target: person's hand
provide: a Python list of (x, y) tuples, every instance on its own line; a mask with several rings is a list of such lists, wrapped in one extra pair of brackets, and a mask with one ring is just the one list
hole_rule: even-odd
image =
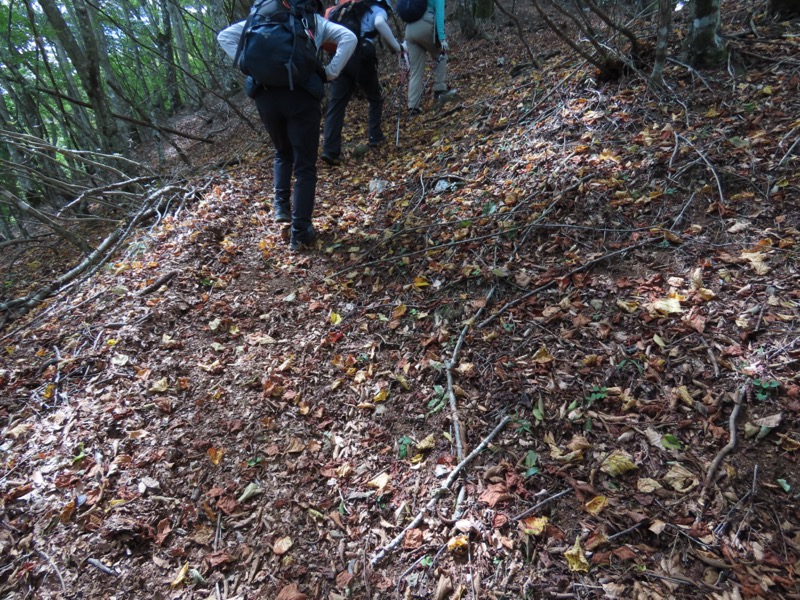
[(442, 53), (444, 54), (448, 53), (449, 48), (449, 44), (446, 40), (442, 40), (440, 44), (441, 44)]

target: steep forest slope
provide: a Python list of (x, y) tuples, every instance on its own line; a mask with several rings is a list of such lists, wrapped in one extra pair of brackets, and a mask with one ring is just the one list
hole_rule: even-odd
[(800, 433), (800, 297), (799, 258), (800, 25), (730, 11), (726, 17), (729, 33), (752, 21), (753, 30), (731, 38), (732, 60), (728, 71), (698, 73), (676, 62), (666, 64), (667, 88), (652, 88), (636, 72), (603, 83), (543, 26), (529, 33), (541, 68), (513, 68), (528, 59), (511, 26), (497, 25), (481, 39), (453, 41), (450, 83), (459, 90), (456, 100), (437, 107), (427, 92), (422, 116), (406, 116), (392, 56), (382, 56), (388, 93), (384, 129), (392, 143), (377, 149), (365, 149), (366, 101), (352, 101), (345, 130), (346, 160), (335, 170), (321, 164), (315, 223), (322, 236), (316, 250), (290, 254), (286, 230), (271, 220), (272, 153), (263, 133), (231, 117), (225, 139), (212, 149), (188, 148), (198, 168), (181, 185), (185, 201), (142, 229), (116, 260), (78, 289), (54, 299), (0, 333), (1, 487), (0, 594), (4, 598), (693, 598), (800, 598)]

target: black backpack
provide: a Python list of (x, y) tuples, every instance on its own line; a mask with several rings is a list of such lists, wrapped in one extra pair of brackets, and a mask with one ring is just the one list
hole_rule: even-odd
[(379, 3), (375, 0), (347, 0), (336, 5), (326, 17), (331, 21), (340, 24), (346, 27), (356, 35), (360, 42), (363, 38), (361, 28), (361, 23), (364, 16), (372, 6)]
[(256, 0), (245, 23), (233, 63), (246, 75), (251, 77), (259, 84), (269, 87), (287, 87), (292, 90), (301, 87), (320, 97), (319, 89), (324, 95), (323, 79), (317, 82), (312, 81), (324, 72), (318, 57), (318, 50), (314, 40), (315, 12), (314, 0)]
[(414, 23), (420, 20), (425, 14), (428, 7), (427, 0), (398, 0), (395, 11), (398, 16), (406, 23)]

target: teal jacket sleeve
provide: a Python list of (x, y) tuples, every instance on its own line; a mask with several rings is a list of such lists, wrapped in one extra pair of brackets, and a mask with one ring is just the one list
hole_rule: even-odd
[(428, 0), (429, 9), (433, 11), (435, 19), (435, 27), (438, 41), (440, 42), (446, 40), (445, 25), (445, 0)]

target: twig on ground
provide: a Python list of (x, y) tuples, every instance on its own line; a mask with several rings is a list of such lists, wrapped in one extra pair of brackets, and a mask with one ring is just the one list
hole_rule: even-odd
[(719, 452), (709, 467), (708, 471), (701, 490), (699, 502), (700, 510), (694, 522), (699, 523), (704, 516), (707, 502), (707, 497), (717, 471), (720, 465), (726, 456), (735, 449), (738, 439), (736, 427), (736, 423), (746, 394), (748, 389), (747, 385), (743, 385), (737, 390), (732, 411), (729, 420), (729, 442)]
[(719, 378), (720, 374), (720, 370), (715, 356), (712, 348), (705, 338), (701, 334), (700, 338), (705, 346), (706, 346), (706, 350), (714, 369), (714, 377), (715, 379)]
[(94, 558), (88, 558), (87, 562), (101, 571), (106, 574), (114, 576), (117, 576), (117, 573), (113, 569), (109, 567), (99, 560)]
[(700, 149), (687, 138), (681, 135), (677, 136), (682, 139), (693, 148), (710, 170), (716, 182), (719, 195), (720, 202), (724, 204), (725, 199), (720, 178), (714, 166)]
[(482, 452), (512, 418), (506, 415), (490, 434), (462, 461), (455, 467), (440, 488), (435, 491), (433, 496), (406, 527), (370, 560), (370, 566), (374, 567), (399, 546), (408, 531), (416, 527), (423, 519), (425, 515), (432, 512), (439, 498), (449, 491), (450, 487), (458, 477), (463, 469), (472, 462), (476, 456)]
[(43, 551), (36, 549), (37, 553), (43, 558), (47, 560), (55, 572), (59, 580), (63, 592), (66, 593), (66, 585), (63, 578), (61, 573), (53, 559), (49, 555)]
[(459, 461), (463, 461), (463, 445), (465, 441), (462, 434), (457, 401), (454, 390), (453, 374), (452, 371), (458, 363), (459, 355), (467, 333), (470, 328), (479, 317), (491, 300), (496, 287), (492, 287), (487, 294), (485, 302), (476, 313), (474, 317), (470, 318), (464, 326), (453, 351), (451, 358), (443, 360), (446, 370), (447, 386), (456, 443), (457, 457)]
[(623, 537), (628, 534), (636, 530), (645, 524), (645, 521), (639, 521), (639, 522), (628, 528), (624, 530), (612, 535), (608, 537), (608, 542), (618, 538)]
[(152, 283), (140, 291), (137, 295), (141, 297), (149, 294), (159, 289), (163, 285), (169, 281), (180, 272), (178, 270), (174, 270), (165, 274), (158, 278)]
[(551, 502), (569, 493), (574, 491), (573, 488), (567, 488), (541, 501), (535, 505), (527, 509), (521, 513), (512, 518), (513, 522), (521, 519), (539, 509)]

